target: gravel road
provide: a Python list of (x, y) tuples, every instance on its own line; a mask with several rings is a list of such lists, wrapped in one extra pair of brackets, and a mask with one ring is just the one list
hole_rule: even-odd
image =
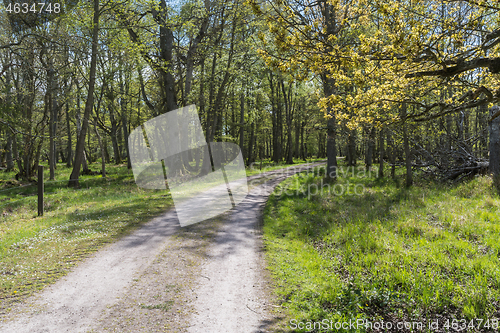
[(290, 175), (323, 164), (317, 163), (291, 167), (286, 173), (281, 170), (272, 171), (248, 178), (249, 185), (254, 184), (245, 200), (232, 210), (215, 219), (183, 228), (179, 226), (175, 210), (171, 210), (162, 216), (152, 220), (136, 231), (99, 251), (79, 265), (70, 273), (14, 309), (0, 322), (0, 332), (182, 332), (195, 333), (271, 332), (278, 319), (270, 290), (268, 273), (265, 269), (260, 231), (262, 209), (269, 195), (277, 184)]

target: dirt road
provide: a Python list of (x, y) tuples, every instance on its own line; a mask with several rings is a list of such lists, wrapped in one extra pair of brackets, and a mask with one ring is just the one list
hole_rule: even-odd
[(232, 210), (215, 219), (183, 228), (179, 227), (174, 209), (149, 222), (133, 233), (99, 251), (77, 267), (69, 274), (13, 310), (0, 326), (0, 332), (202, 332), (269, 332), (276, 321), (276, 314), (270, 311), (273, 305), (263, 258), (259, 224), (262, 209), (269, 195), (277, 184), (292, 174), (320, 164), (296, 166), (286, 174), (282, 170), (272, 171), (248, 178), (250, 184), (254, 184), (245, 200)]

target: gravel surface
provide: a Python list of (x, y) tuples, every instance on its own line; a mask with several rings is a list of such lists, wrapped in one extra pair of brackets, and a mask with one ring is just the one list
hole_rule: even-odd
[(282, 331), (284, 315), (272, 296), (269, 277), (263, 255), (262, 241), (260, 235), (261, 212), (269, 195), (277, 184), (289, 176), (306, 168), (321, 165), (317, 163), (294, 167), (284, 174), (282, 169), (247, 178), (252, 189), (245, 200), (232, 210), (216, 218), (183, 228), (179, 226), (174, 209), (149, 222), (135, 232), (104, 248), (82, 263), (66, 276), (16, 307), (0, 322), (0, 332), (190, 332), (218, 333), (253, 332), (273, 332)]

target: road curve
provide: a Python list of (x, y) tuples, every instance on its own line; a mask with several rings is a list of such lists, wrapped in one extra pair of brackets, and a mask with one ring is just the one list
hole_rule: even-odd
[[(270, 171), (256, 176), (248, 177), (249, 185), (256, 181), (262, 183), (253, 187), (245, 200), (232, 210), (207, 251), (207, 256), (201, 264), (201, 273), (194, 286), (194, 315), (187, 320), (186, 332), (218, 332), (267, 332), (266, 327), (270, 324), (269, 306), (266, 294), (267, 281), (262, 274), (262, 245), (259, 226), (262, 209), (269, 195), (277, 184), (286, 178), (296, 173), (322, 164), (322, 163), (300, 165), (285, 169)], [(15, 318), (0, 323), (0, 332), (32, 333), (43, 332), (87, 332), (98, 327), (99, 319), (117, 300), (168, 245), (171, 239), (180, 229), (174, 208), (163, 215), (154, 219), (129, 235), (95, 253), (64, 277), (27, 301), (24, 309), (19, 310)], [(263, 179), (269, 179), (263, 183)]]

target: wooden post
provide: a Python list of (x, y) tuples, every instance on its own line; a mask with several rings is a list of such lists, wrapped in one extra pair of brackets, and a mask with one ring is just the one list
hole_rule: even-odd
[(44, 208), (44, 177), (43, 175), (44, 167), (39, 165), (38, 168), (38, 216), (43, 216)]

